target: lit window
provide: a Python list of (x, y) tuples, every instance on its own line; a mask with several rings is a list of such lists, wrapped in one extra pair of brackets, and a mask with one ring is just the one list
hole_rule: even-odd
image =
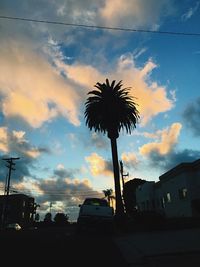
[(187, 197), (187, 189), (185, 188), (183, 188), (179, 190), (179, 198), (182, 199), (186, 199)]
[(171, 194), (168, 192), (166, 195), (166, 199), (169, 204), (171, 201)]

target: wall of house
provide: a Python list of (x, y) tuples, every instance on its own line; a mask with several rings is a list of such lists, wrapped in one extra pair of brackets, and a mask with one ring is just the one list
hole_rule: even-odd
[[(165, 215), (167, 218), (176, 217), (188, 217), (192, 216), (191, 203), (190, 194), (189, 189), (187, 185), (187, 173), (181, 173), (176, 176), (172, 177), (171, 177), (165, 181), (162, 181), (161, 186), (161, 190), (164, 201), (164, 209)], [(192, 181), (192, 177), (190, 177), (191, 179)], [(185, 192), (185, 196), (184, 194), (183, 192)]]
[(198, 201), (200, 204), (200, 170), (198, 169), (194, 169), (194, 170), (189, 172), (187, 175), (187, 183), (188, 193), (188, 197), (190, 200), (191, 204), (192, 216), (199, 217), (200, 215), (200, 205), (199, 203), (198, 208), (194, 208), (197, 206), (193, 205), (193, 201)]
[(34, 202), (34, 198), (21, 194), (14, 194), (16, 195), (3, 196), (5, 195), (0, 196), (0, 216), (2, 216), (3, 209), (3, 205), (5, 205), (4, 218), (4, 222), (5, 224), (9, 223), (18, 222), (21, 226), (25, 226), (30, 224), (33, 222)]
[(140, 211), (150, 211), (155, 209), (155, 192), (154, 194), (155, 189), (154, 184), (155, 186), (155, 182), (151, 181), (152, 182), (146, 181), (145, 183), (139, 186), (138, 187), (136, 190), (136, 198), (137, 206)]
[[(140, 186), (136, 190), (136, 197), (137, 205), (140, 211), (148, 210), (152, 210), (165, 215), (167, 218), (200, 216), (200, 166), (198, 165), (193, 167), (192, 162), (191, 165), (179, 168), (180, 166), (176, 168), (171, 172), (162, 175), (160, 181), (156, 183), (152, 181), (153, 182), (147, 182)], [(195, 205), (192, 204), (195, 199)]]

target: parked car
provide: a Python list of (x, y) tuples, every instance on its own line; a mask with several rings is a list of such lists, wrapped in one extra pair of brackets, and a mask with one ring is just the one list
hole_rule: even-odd
[(13, 230), (18, 231), (22, 229), (22, 227), (17, 223), (10, 223), (6, 225), (5, 229), (8, 230)]
[(99, 227), (99, 226), (104, 229), (112, 229), (113, 225), (114, 212), (113, 208), (109, 206), (107, 200), (99, 198), (86, 198), (83, 203), (83, 204), (79, 205), (80, 208), (78, 217), (77, 222), (78, 231), (88, 228)]

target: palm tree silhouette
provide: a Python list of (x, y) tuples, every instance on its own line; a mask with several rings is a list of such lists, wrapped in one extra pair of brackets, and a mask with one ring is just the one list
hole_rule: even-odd
[(112, 200), (116, 198), (113, 196), (113, 189), (106, 189), (104, 190), (103, 191), (105, 198), (107, 198), (109, 206), (112, 206), (113, 208)]
[(130, 87), (126, 88), (122, 88), (122, 81), (119, 81), (115, 86), (115, 81), (114, 79), (110, 85), (108, 78), (105, 83), (101, 83), (97, 82), (95, 86), (98, 90), (93, 90), (88, 93), (90, 95), (87, 100), (85, 104), (86, 108), (85, 113), (86, 124), (90, 130), (94, 129), (96, 132), (100, 132), (107, 133), (108, 138), (111, 140), (111, 146), (113, 166), (114, 178), (115, 185), (116, 205), (116, 216), (122, 216), (124, 213), (124, 208), (122, 200), (120, 184), (119, 164), (118, 160), (117, 143), (117, 139), (119, 135), (120, 130), (126, 130), (127, 133), (131, 133), (132, 129), (136, 128), (136, 124), (139, 118), (139, 113), (136, 107), (137, 104), (134, 101), (134, 97), (131, 97), (130, 92), (129, 94)]

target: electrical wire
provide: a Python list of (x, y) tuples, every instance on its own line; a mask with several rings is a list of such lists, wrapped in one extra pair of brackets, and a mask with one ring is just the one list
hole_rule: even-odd
[(58, 21), (33, 19), (29, 18), (21, 17), (16, 17), (0, 15), (0, 19), (18, 20), (23, 21), (39, 23), (51, 24), (58, 25), (68, 26), (77, 27), (99, 29), (105, 30), (122, 31), (131, 32), (146, 33), (161, 34), (174, 35), (193, 36), (200, 37), (200, 33), (192, 32), (185, 32), (165, 31), (152, 30), (140, 29), (127, 28), (119, 27), (110, 27), (106, 26), (90, 25), (82, 24), (70, 23)]

